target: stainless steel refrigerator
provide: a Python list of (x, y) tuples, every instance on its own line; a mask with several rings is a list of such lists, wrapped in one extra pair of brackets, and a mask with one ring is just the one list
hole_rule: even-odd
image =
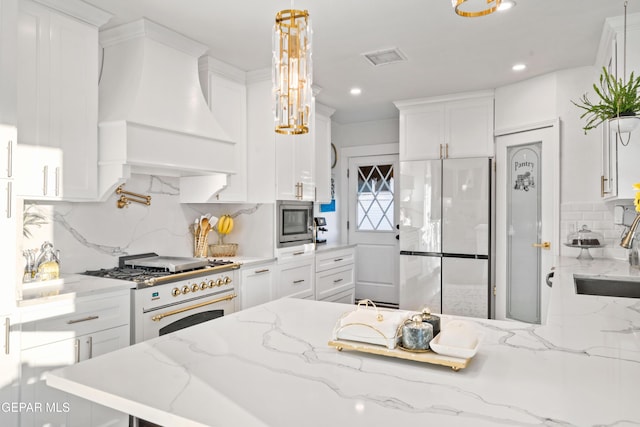
[(400, 163), (400, 291), (399, 305), (401, 309), (418, 310), (427, 305), (434, 313), (451, 314), (483, 318), (493, 317), (493, 228), (493, 201), (492, 158), (464, 158), (439, 160), (405, 161)]

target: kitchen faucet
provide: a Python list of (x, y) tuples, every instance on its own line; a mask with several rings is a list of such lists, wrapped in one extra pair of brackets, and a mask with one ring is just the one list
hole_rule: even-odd
[(626, 249), (629, 249), (635, 236), (637, 227), (640, 222), (640, 213), (636, 215), (636, 216), (628, 230), (620, 242), (620, 246)]

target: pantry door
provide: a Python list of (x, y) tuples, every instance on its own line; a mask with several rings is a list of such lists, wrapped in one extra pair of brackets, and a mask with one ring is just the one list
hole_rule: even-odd
[(348, 178), (348, 242), (357, 244), (356, 289), (356, 299), (369, 299), (396, 307), (399, 302), (398, 266), (399, 262), (398, 218), (397, 187), (399, 172), (397, 154), (349, 157)]
[(551, 288), (546, 282), (546, 276), (552, 270), (554, 258), (559, 252), (559, 121), (555, 120), (543, 126), (502, 135), (496, 138), (496, 312), (496, 319), (510, 319), (533, 323), (545, 323)]

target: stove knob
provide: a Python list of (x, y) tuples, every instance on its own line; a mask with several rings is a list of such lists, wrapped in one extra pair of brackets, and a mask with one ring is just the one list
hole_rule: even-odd
[(186, 285), (182, 287), (182, 294), (187, 294), (191, 291), (190, 290), (189, 286)]
[(207, 289), (207, 285), (206, 281), (204, 281), (200, 283), (200, 290), (204, 290)]
[(209, 288), (213, 288), (215, 285), (215, 284), (214, 280), (209, 280), (208, 285)]
[(172, 296), (176, 297), (181, 294), (181, 293), (180, 289), (176, 288), (173, 288), (171, 294), (172, 292)]
[(196, 292), (200, 289), (198, 285), (199, 284), (196, 284), (192, 285), (192, 289), (191, 287), (192, 292)]
[(230, 277), (226, 276), (225, 275), (224, 282), (226, 284), (228, 284), (232, 282), (232, 279)]
[(215, 286), (219, 286), (218, 287), (223, 285), (223, 279), (219, 278), (220, 279), (217, 279), (215, 284), (217, 285)]

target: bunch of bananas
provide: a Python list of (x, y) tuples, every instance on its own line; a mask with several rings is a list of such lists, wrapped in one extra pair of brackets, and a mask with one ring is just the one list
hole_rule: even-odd
[(228, 234), (232, 231), (234, 226), (234, 222), (233, 218), (229, 215), (222, 215), (224, 216), (220, 217), (217, 223), (216, 228), (218, 233), (223, 235), (227, 235)]

